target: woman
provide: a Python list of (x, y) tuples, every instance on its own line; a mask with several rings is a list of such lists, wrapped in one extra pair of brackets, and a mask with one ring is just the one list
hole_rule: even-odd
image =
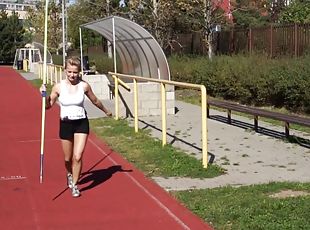
[[(86, 95), (94, 105), (104, 112), (108, 116), (112, 116), (112, 114), (101, 102), (94, 94), (89, 84), (81, 79), (79, 76), (81, 66), (80, 59), (76, 57), (73, 57), (66, 60), (65, 67), (66, 79), (53, 86), (50, 96), (46, 98), (46, 110), (52, 107), (58, 98), (60, 106), (60, 127), (59, 134), (61, 141), (64, 154), (65, 166), (67, 173), (67, 177), (68, 187), (72, 189), (72, 197), (80, 197), (80, 192), (77, 186), (77, 183), (79, 179), (82, 167), (82, 159), (89, 132), (89, 123), (84, 106), (84, 99)], [(45, 91), (45, 87), (43, 85), (40, 92)]]

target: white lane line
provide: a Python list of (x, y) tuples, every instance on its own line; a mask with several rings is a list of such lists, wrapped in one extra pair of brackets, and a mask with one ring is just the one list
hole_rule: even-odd
[[(125, 172), (126, 176), (127, 176), (143, 191), (152, 199), (164, 210), (179, 224), (180, 224), (184, 229), (189, 230), (191, 229), (181, 220), (166, 206), (153, 195), (152, 195), (150, 191), (148, 190), (141, 184), (132, 176), (127, 172)], [(104, 155), (111, 161), (116, 165), (118, 165), (119, 164), (115, 161), (108, 155), (106, 153), (103, 149), (90, 139), (88, 140)]]
[(26, 179), (26, 177), (18, 175), (14, 176), (0, 176), (0, 181), (4, 181), (17, 180), (21, 180)]
[[(35, 139), (31, 140), (20, 140), (17, 142), (26, 143), (35, 142), (39, 142), (42, 140), (38, 139)], [(47, 139), (44, 141), (57, 141), (61, 139), (58, 138), (55, 138), (51, 139)]]

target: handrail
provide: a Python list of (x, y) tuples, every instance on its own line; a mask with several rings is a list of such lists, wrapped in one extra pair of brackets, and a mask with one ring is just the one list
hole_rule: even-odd
[[(129, 91), (131, 91), (130, 87), (123, 81), (120, 79), (116, 79), (119, 81), (120, 85), (121, 85), (126, 89)], [(111, 76), (114, 78), (115, 80), (115, 76)]]
[[(48, 84), (54, 85), (52, 84), (57, 83), (61, 80), (62, 80), (63, 66), (52, 64), (47, 64), (46, 81), (47, 85)], [(39, 63), (39, 79), (43, 79), (43, 63)]]
[(118, 120), (119, 118), (119, 99), (118, 88), (119, 78), (123, 78), (132, 79), (134, 84), (134, 120), (135, 132), (138, 132), (138, 93), (137, 80), (141, 80), (151, 82), (160, 83), (161, 85), (162, 121), (162, 146), (166, 145), (167, 141), (166, 114), (166, 85), (172, 85), (187, 88), (197, 89), (201, 91), (202, 124), (202, 159), (203, 167), (207, 169), (208, 163), (207, 140), (207, 96), (206, 87), (203, 85), (194, 84), (181, 82), (148, 78), (138, 76), (109, 72), (107, 73), (114, 78), (115, 86), (115, 119)]

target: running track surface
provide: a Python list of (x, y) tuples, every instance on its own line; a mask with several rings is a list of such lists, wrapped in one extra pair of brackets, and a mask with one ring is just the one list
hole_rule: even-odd
[(44, 158), (44, 174), (43, 183), (39, 184), (41, 120), (41, 109), (42, 99), (37, 89), (11, 68), (5, 67), (0, 67), (0, 103), (1, 107), (0, 118), (0, 152), (1, 156), (0, 167), (0, 228), (8, 230), (13, 229), (33, 230), (38, 229), (46, 230), (53, 229), (89, 229), (93, 230), (98, 229), (135, 229), (151, 229), (169, 230), (184, 229), (212, 229), (180, 204), (166, 192), (122, 158), (91, 132), (84, 155), (83, 174), (80, 181), (81, 197), (72, 199), (70, 190), (66, 188), (66, 178), (61, 147), (58, 137), (59, 110), (58, 105), (46, 112), (46, 124)]

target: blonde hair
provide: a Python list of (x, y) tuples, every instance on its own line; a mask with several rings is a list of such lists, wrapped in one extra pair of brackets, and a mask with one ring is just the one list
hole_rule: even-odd
[(65, 68), (66, 70), (68, 65), (74, 66), (77, 66), (79, 71), (81, 71), (81, 62), (79, 57), (74, 57), (76, 56), (72, 57), (71, 57), (66, 60), (65, 64)]

